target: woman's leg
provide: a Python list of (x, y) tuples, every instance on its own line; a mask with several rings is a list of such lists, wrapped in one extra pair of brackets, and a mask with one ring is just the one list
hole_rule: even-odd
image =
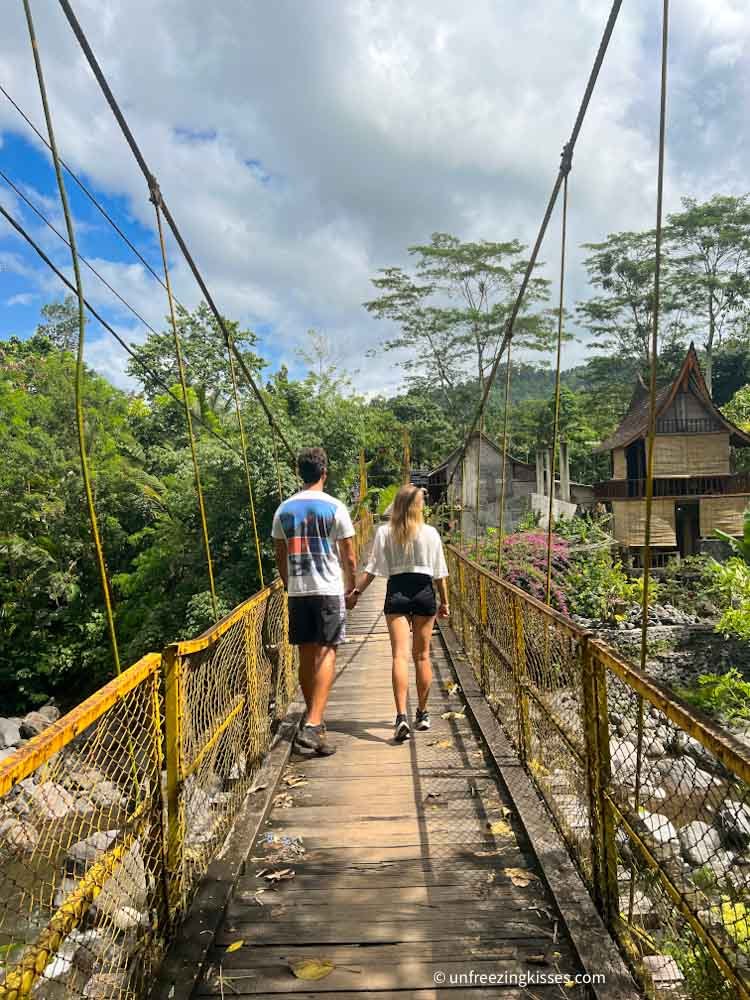
[(397, 714), (405, 714), (408, 686), (408, 675), (410, 632), (408, 616), (402, 615), (388, 614), (386, 619), (390, 637), (392, 653), (392, 681)]
[(435, 619), (434, 615), (430, 617), (414, 615), (413, 620), (413, 630), (412, 653), (416, 670), (416, 678), (419, 706), (423, 711), (426, 707), (432, 680), (432, 672), (430, 650), (433, 626)]

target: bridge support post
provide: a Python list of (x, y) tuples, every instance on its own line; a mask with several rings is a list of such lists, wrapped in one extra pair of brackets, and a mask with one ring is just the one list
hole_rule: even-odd
[(467, 649), (466, 630), (466, 613), (465, 609), (466, 601), (465, 568), (463, 557), (460, 557), (458, 564), (460, 621), (462, 644), (465, 651)]
[(163, 659), (165, 679), (165, 713), (167, 800), (167, 854), (166, 865), (170, 915), (171, 919), (181, 909), (183, 901), (184, 847), (185, 832), (184, 781), (182, 752), (183, 742), (183, 702), (182, 659), (173, 645), (164, 650)]
[(479, 619), (480, 623), (479, 634), (480, 669), (480, 686), (482, 691), (486, 696), (489, 692), (489, 675), (487, 663), (487, 643), (485, 637), (488, 619), (487, 602), (487, 580), (484, 573), (479, 573)]
[(514, 652), (513, 663), (516, 694), (516, 706), (518, 726), (518, 750), (523, 764), (528, 761), (531, 748), (531, 734), (529, 718), (529, 706), (528, 695), (526, 691), (527, 666), (523, 614), (520, 598), (515, 593), (512, 598), (514, 633)]
[(588, 638), (584, 638), (582, 648), (582, 671), (584, 726), (584, 735), (588, 768), (589, 810), (592, 844), (592, 862), (595, 902), (608, 926), (614, 929), (619, 917), (619, 893), (617, 873), (617, 850), (615, 838), (615, 817), (605, 793), (611, 782), (611, 770), (608, 711), (605, 668), (592, 650)]

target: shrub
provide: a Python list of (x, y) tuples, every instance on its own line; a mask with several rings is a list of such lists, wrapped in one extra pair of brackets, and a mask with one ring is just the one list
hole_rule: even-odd
[(737, 721), (750, 721), (750, 683), (745, 680), (737, 669), (732, 668), (724, 674), (700, 674), (696, 686), (677, 690), (681, 697), (706, 713), (730, 722)]
[(721, 564), (712, 559), (706, 568), (706, 577), (709, 591), (716, 599), (723, 613), (716, 627), (716, 631), (723, 634), (732, 634), (750, 642), (750, 567), (741, 557), (734, 557)]

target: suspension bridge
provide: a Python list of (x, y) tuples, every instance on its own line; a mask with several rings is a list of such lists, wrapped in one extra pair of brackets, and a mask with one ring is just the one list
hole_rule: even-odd
[[(550, 607), (552, 517), (548, 531), (547, 603), (539, 602), (471, 559), (468, 546), (448, 547), (453, 620), (433, 635), (436, 726), (404, 747), (390, 743), (389, 645), (382, 613), (382, 591), (373, 585), (350, 618), (326, 724), (338, 754), (329, 760), (296, 758), (291, 741), (300, 712), (294, 649), (287, 642), (286, 599), (279, 580), (268, 584), (197, 637), (174, 643), (122, 670), (87, 455), (81, 394), (86, 310), (131, 350), (85, 299), (75, 232), (66, 196), (68, 170), (59, 154), (29, 0), (22, 0), (44, 109), (47, 145), (55, 168), (75, 280), (69, 281), (5, 207), (0, 212), (75, 294), (79, 305), (77, 428), (86, 498), (115, 668), (112, 681), (0, 764), (0, 880), (4, 901), (0, 925), (0, 999), (97, 997), (166, 1000), (204, 996), (405, 996), (428, 999), (450, 989), (455, 996), (524, 998), (749, 997), (750, 869), (740, 819), (747, 815), (750, 757), (731, 735), (693, 711), (644, 671), (649, 617), (644, 612), (640, 669)], [(265, 397), (242, 358), (68, 0), (58, 1), (143, 175), (161, 245), (161, 275), (130, 245), (166, 293), (190, 442), (194, 437), (164, 239), (166, 222), (223, 334), (238, 423), (252, 537), (260, 559), (260, 534), (237, 385), (241, 377), (255, 394), (272, 429), (276, 464), (295, 457)], [(563, 196), (554, 431), (558, 435), (568, 182), (574, 149), (621, 6), (614, 2), (520, 289), (466, 441), (481, 422), (503, 356), (509, 378), (514, 325), (560, 192)], [(717, 815), (740, 843), (722, 876), (726, 850), (709, 839), (703, 847), (706, 866), (727, 887), (718, 904), (670, 847), (679, 829)], [(653, 344), (643, 608), (648, 608), (649, 546), (665, 121), (668, 6), (664, 0)], [(192, 459), (207, 577), (218, 620), (211, 548), (195, 444)], [(371, 539), (374, 518), (362, 503), (356, 525), (357, 555), (361, 558)], [(658, 760), (669, 745), (681, 746), (685, 759), (666, 773)], [(643, 804), (659, 809), (657, 826), (644, 823)]]

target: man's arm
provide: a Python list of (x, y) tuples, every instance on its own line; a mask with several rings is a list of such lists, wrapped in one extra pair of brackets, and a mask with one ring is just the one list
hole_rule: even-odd
[(354, 536), (338, 540), (338, 546), (339, 556), (344, 573), (345, 585), (345, 590), (347, 594), (355, 588), (356, 568), (356, 558), (354, 544)]
[(274, 544), (276, 567), (280, 577), (283, 582), (284, 589), (288, 590), (288, 570), (287, 547), (287, 543), (286, 539), (274, 539)]

